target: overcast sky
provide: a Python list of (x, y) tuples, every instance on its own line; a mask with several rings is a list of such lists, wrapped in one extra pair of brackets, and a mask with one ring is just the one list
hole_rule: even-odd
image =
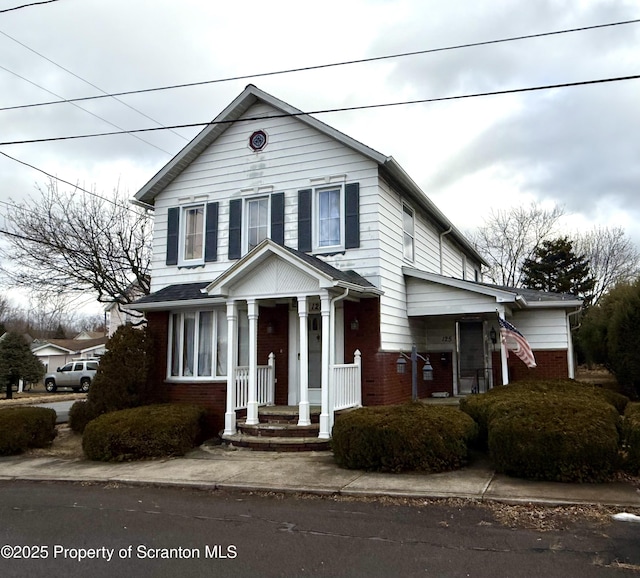
[[(479, 0), (361, 0), (216, 2), (200, 0), (63, 0), (1, 13), (31, 0), (0, 0), (0, 108), (108, 93), (211, 80), (410, 52), (636, 19), (640, 18), (640, 4), (635, 0)], [(461, 231), (471, 231), (493, 210), (534, 202), (563, 205), (570, 216), (566, 230), (597, 225), (622, 226), (639, 245), (640, 233), (636, 226), (640, 212), (640, 79), (596, 85), (319, 115), (319, 119), (386, 155), (393, 156)], [(207, 122), (216, 116), (249, 82), (304, 111), (453, 96), (635, 75), (640, 74), (640, 23), (309, 71), (209, 84), (124, 97), (0, 111), (0, 143), (137, 128)], [(132, 196), (200, 130), (190, 129), (31, 144), (1, 145), (1, 151), (72, 182), (108, 195), (116, 186)], [(0, 200), (21, 200), (47, 181), (46, 176), (0, 155)], [(10, 209), (0, 203), (0, 216)]]

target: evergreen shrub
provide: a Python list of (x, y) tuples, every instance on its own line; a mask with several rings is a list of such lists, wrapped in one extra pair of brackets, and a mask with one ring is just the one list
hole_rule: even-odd
[(83, 449), (87, 458), (99, 461), (130, 461), (148, 458), (183, 455), (200, 442), (205, 410), (197, 406), (174, 404), (161, 404), (144, 406), (106, 413), (89, 422), (84, 430), (83, 439)]
[(48, 408), (22, 406), (9, 408), (0, 410), (0, 455), (12, 455), (21, 453), (30, 448), (48, 447), (57, 436), (56, 425), (56, 414), (55, 410)]
[(640, 402), (628, 404), (625, 412), (623, 424), (623, 445), (625, 458), (624, 467), (631, 473), (635, 475), (640, 475)]
[(462, 467), (468, 461), (468, 444), (476, 435), (477, 427), (471, 418), (454, 407), (430, 406), (418, 403), (411, 403), (403, 405), (360, 408), (343, 414), (336, 419), (332, 434), (332, 447), (336, 461), (341, 467), (374, 471), (397, 472), (407, 470), (430, 472), (448, 471)]

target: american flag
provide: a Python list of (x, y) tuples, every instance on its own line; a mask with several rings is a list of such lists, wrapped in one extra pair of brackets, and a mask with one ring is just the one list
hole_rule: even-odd
[[(535, 357), (527, 340), (514, 326), (503, 318), (499, 317), (500, 329), (502, 340), (506, 347), (512, 351), (530, 368), (536, 367)], [(515, 342), (515, 345), (511, 344), (507, 345), (507, 338), (510, 338), (512, 342)]]

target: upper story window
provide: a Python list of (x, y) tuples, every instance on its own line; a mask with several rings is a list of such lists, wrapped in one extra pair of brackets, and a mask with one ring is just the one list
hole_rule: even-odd
[(403, 253), (404, 259), (412, 262), (414, 261), (415, 247), (415, 220), (414, 211), (406, 205), (403, 205)]
[(319, 249), (330, 247), (341, 247), (343, 244), (343, 228), (342, 193), (342, 187), (316, 190), (317, 226), (316, 247)]
[(247, 250), (249, 251), (255, 247), (261, 242), (269, 236), (269, 197), (260, 197), (262, 198), (251, 199), (247, 200), (246, 204), (247, 240)]
[(182, 260), (185, 261), (203, 260), (204, 238), (204, 204), (199, 206), (189, 207), (185, 208), (183, 221), (184, 225), (183, 236), (183, 245)]

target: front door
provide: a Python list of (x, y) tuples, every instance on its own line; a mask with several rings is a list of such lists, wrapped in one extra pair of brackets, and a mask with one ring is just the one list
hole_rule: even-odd
[(480, 321), (467, 321), (459, 323), (458, 336), (459, 382), (459, 394), (466, 395), (464, 394), (478, 393), (486, 391), (486, 372), (483, 330), (483, 323)]
[(308, 349), (309, 357), (308, 364), (309, 376), (308, 380), (309, 388), (309, 401), (310, 405), (321, 405), (321, 373), (322, 351), (322, 346), (321, 315), (317, 314), (310, 314), (308, 318)]

